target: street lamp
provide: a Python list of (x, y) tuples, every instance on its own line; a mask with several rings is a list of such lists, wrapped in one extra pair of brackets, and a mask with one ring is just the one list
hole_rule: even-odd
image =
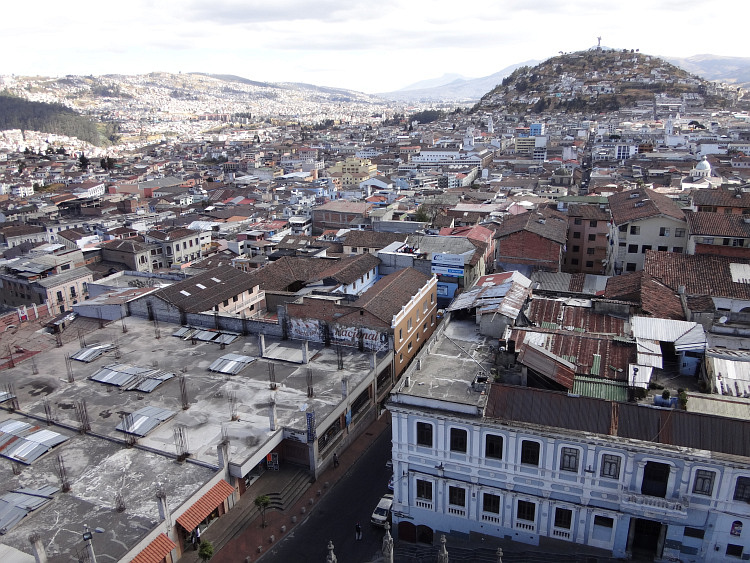
[[(95, 554), (93, 548), (92, 540), (93, 534), (89, 529), (87, 524), (84, 524), (84, 531), (82, 537), (86, 545), (89, 557), (90, 563), (97, 563)], [(97, 533), (103, 533), (104, 529), (98, 527), (93, 530)]]

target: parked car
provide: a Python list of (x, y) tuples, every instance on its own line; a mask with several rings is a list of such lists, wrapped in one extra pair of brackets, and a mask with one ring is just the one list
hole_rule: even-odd
[(382, 528), (386, 523), (391, 521), (391, 511), (393, 500), (393, 494), (386, 494), (381, 498), (371, 516), (371, 523)]

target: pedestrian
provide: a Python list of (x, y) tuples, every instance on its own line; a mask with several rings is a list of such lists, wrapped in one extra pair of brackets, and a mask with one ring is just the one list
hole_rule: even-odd
[(194, 552), (195, 551), (197, 551), (198, 547), (197, 538), (194, 530), (190, 535), (190, 540), (192, 544)]
[(361, 526), (359, 522), (357, 522), (355, 526), (355, 539), (357, 540), (361, 540), (362, 538), (362, 530)]
[(201, 543), (201, 532), (200, 527), (197, 527), (195, 533), (196, 538), (196, 542), (199, 546)]
[(333, 457), (333, 462), (334, 468), (337, 468), (339, 465), (339, 460), (336, 452), (334, 452)]

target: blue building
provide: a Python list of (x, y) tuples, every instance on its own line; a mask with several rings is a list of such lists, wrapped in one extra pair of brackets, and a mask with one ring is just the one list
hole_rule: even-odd
[(492, 341), (476, 333), (474, 322), (447, 320), (407, 370), (391, 396), (394, 485), (394, 531), (402, 541), (431, 541), (435, 531), (485, 534), (548, 547), (553, 553), (558, 542), (570, 542), (606, 550), (616, 557), (678, 558), (683, 561), (720, 561), (750, 559), (750, 478), (750, 422), (676, 409), (584, 397), (492, 382)]

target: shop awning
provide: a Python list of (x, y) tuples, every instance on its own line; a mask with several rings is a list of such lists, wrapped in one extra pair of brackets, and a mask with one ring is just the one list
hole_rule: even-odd
[(185, 530), (190, 531), (194, 530), (197, 526), (202, 521), (231, 495), (234, 491), (233, 487), (222, 479), (218, 482), (196, 502), (181, 515), (177, 519), (177, 523), (181, 525)]
[(164, 533), (161, 533), (143, 550), (134, 558), (131, 561), (131, 563), (159, 563), (165, 559), (166, 555), (176, 548), (176, 544), (169, 539)]

